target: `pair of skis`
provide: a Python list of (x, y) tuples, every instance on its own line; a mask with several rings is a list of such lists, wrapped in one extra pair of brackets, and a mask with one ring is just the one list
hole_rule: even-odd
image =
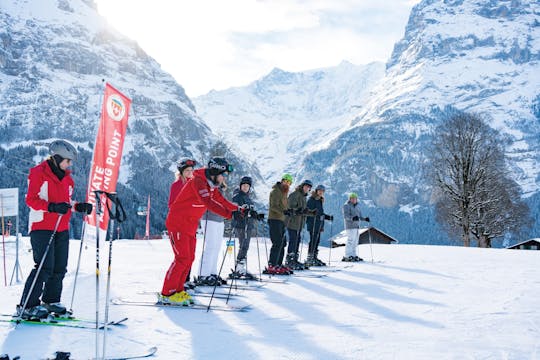
[[(50, 316), (44, 319), (21, 319), (10, 314), (0, 314), (0, 322), (5, 322), (19, 324), (39, 325), (48, 326), (64, 327), (88, 329), (96, 329), (95, 320), (82, 319), (71, 317), (60, 317)], [(129, 319), (127, 317), (118, 320), (114, 320), (107, 322), (107, 326), (114, 326), (122, 324)], [(101, 324), (97, 329), (104, 329), (105, 325)]]
[[(131, 355), (107, 357), (103, 360), (127, 360), (145, 358), (153, 356), (157, 351), (158, 349), (157, 347), (153, 346), (144, 351), (140, 353)], [(71, 353), (57, 352), (54, 358), (49, 358), (46, 360), (55, 360), (60, 358), (65, 359), (69, 359)], [(62, 357), (59, 356), (61, 355)]]

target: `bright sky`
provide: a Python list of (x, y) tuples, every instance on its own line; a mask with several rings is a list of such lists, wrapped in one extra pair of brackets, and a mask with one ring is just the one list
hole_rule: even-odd
[(386, 61), (391, 54), (394, 45), (403, 35), (410, 11), (419, 0), (206, 0), (160, 0), (144, 1), (122, 0), (96, 0), (99, 11), (117, 29), (134, 40), (184, 87), (189, 97), (201, 95), (213, 89), (220, 90), (234, 86), (243, 86), (265, 75), (275, 67), (288, 71), (298, 71), (338, 65), (343, 59), (356, 64), (366, 64), (372, 61)]

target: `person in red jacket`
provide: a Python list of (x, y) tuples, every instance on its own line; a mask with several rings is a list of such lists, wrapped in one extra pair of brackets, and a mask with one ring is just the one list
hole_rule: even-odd
[[(179, 160), (177, 164), (177, 168), (178, 170), (176, 180), (172, 183), (170, 191), (168, 204), (169, 208), (174, 201), (181, 190), (189, 180), (193, 178), (194, 167), (198, 163), (194, 160), (189, 158), (184, 158), (186, 159)], [(184, 285), (185, 288), (192, 289), (195, 287), (195, 283), (190, 281), (190, 275), (191, 271), (189, 271), (186, 278)]]
[[(28, 177), (28, 191), (26, 197), (26, 204), (30, 207), (29, 222), (30, 238), (35, 265), (26, 281), (20, 304), (16, 307), (19, 316), (26, 319), (47, 317), (49, 313), (64, 314), (67, 309), (60, 302), (63, 278), (67, 270), (67, 266), (69, 246), (69, 227), (70, 215), (73, 210), (88, 214), (92, 213), (92, 205), (88, 203), (78, 203), (72, 201), (74, 182), (71, 176), (71, 172), (68, 168), (77, 157), (77, 152), (74, 146), (65, 140), (56, 140), (50, 144), (49, 149), (51, 156), (40, 164), (32, 168)], [(45, 259), (39, 274), (37, 269), (43, 258)], [(51, 245), (46, 251), (50, 241)]]
[(177, 179), (172, 184), (170, 190), (168, 205), (170, 207), (176, 197), (180, 192), (189, 179), (193, 178), (194, 166), (198, 163), (194, 160), (185, 158), (177, 162), (177, 166), (178, 172)]
[(228, 174), (233, 171), (233, 167), (223, 158), (216, 157), (209, 160), (207, 168), (195, 169), (193, 179), (187, 182), (170, 206), (166, 221), (166, 225), (174, 254), (174, 259), (166, 274), (162, 290), (158, 300), (162, 303), (188, 305), (194, 303), (191, 297), (184, 289), (184, 282), (195, 258), (196, 240), (196, 233), (200, 219), (207, 209), (230, 220), (233, 212), (241, 210), (237, 205), (225, 199), (217, 189)]

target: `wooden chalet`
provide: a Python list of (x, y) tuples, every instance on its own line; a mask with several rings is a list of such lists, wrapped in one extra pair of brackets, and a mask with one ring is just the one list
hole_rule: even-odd
[(540, 250), (540, 238), (534, 238), (516, 244), (511, 246), (507, 247), (507, 249), (530, 250)]

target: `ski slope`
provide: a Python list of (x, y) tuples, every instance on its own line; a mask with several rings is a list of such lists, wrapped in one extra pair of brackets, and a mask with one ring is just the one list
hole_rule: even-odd
[[(373, 245), (373, 264), (368, 245), (360, 245), (359, 253), (366, 261), (319, 278), (289, 277), (287, 284), (269, 283), (258, 291), (238, 290), (231, 301), (231, 305), (252, 304), (250, 312), (231, 312), (111, 305), (109, 319), (129, 318), (125, 326), (118, 326), (107, 331), (107, 356), (113, 356), (142, 352), (151, 346), (159, 347), (154, 358), (163, 359), (457, 359), (536, 359), (540, 357), (540, 314), (537, 307), (540, 296), (540, 278), (538, 274), (540, 251), (527, 251), (415, 245)], [(158, 291), (173, 255), (167, 240), (121, 240), (113, 242), (112, 297), (153, 298), (140, 292)], [(35, 325), (0, 323), (0, 352), (26, 359), (44, 359), (59, 351), (70, 351), (73, 359), (92, 359), (95, 355), (95, 331)], [(95, 247), (84, 246), (74, 306), (76, 316), (95, 319)], [(12, 313), (22, 290), (22, 284), (4, 287), (2, 278), (1, 313)], [(69, 271), (64, 282), (64, 302), (69, 305), (80, 242), (72, 240)], [(25, 277), (31, 266), (28, 238), (24, 238), (21, 248), (21, 263)], [(12, 239), (6, 243), (7, 275), (8, 284), (13, 266), (15, 247)], [(248, 259), (251, 272), (258, 273), (257, 242), (253, 238)], [(343, 255), (344, 247), (332, 249), (332, 265), (342, 268), (345, 264), (338, 261)], [(104, 299), (106, 271), (103, 265), (101, 272), (101, 294)], [(108, 243), (101, 246), (101, 265), (106, 264)], [(265, 239), (259, 238), (259, 251), (265, 262)], [(328, 260), (328, 249), (321, 249), (322, 259)], [(232, 256), (227, 256), (225, 269), (230, 269)], [(213, 303), (223, 305), (225, 300), (218, 299)], [(104, 303), (101, 299), (101, 316)]]

